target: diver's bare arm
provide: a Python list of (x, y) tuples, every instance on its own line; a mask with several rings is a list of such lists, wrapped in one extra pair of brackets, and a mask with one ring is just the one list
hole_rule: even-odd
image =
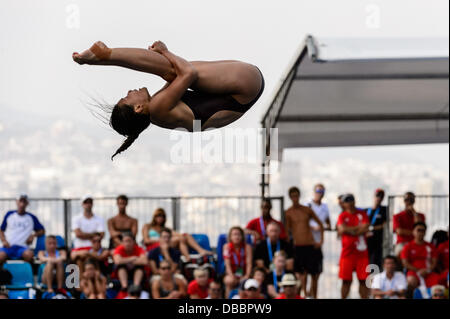
[(176, 77), (176, 73), (174, 68), (167, 58), (160, 54), (151, 50), (136, 48), (108, 48), (103, 42), (97, 41), (90, 49), (86, 50), (80, 54), (76, 52), (72, 55), (74, 61), (80, 64), (99, 65), (111, 65), (123, 67), (139, 71), (153, 74), (161, 77), (165, 80), (169, 82), (173, 81)]

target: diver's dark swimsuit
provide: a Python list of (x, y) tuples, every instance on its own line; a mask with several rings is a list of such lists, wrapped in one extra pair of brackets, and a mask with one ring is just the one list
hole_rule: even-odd
[(243, 113), (247, 112), (258, 100), (264, 91), (265, 85), (264, 76), (258, 67), (262, 80), (261, 89), (255, 99), (249, 103), (244, 105), (238, 102), (230, 95), (207, 94), (207, 93), (189, 90), (182, 96), (181, 101), (185, 103), (192, 111), (196, 120), (201, 120), (202, 124), (203, 124), (212, 116), (216, 113), (223, 110), (232, 111)]

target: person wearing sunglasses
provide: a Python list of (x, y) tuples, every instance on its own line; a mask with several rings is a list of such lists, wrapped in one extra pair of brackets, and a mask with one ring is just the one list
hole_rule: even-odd
[(166, 260), (160, 261), (159, 274), (161, 275), (152, 282), (152, 295), (153, 299), (181, 299), (186, 296), (186, 286), (185, 281), (175, 276), (171, 262)]
[(446, 296), (445, 291), (445, 287), (441, 285), (436, 285), (431, 288), (431, 299), (448, 299), (448, 296)]
[(401, 258), (403, 265), (407, 270), (408, 292), (411, 294), (414, 290), (420, 286), (432, 287), (434, 285), (438, 284), (440, 277), (434, 270), (437, 264), (437, 252), (434, 246), (430, 242), (425, 241), (425, 237), (427, 228), (426, 224), (422, 222), (419, 222), (413, 225), (413, 241), (412, 241), (405, 245), (401, 253)]
[(374, 194), (374, 205), (366, 210), (370, 223), (369, 227), (369, 231), (366, 236), (367, 240), (369, 255), (369, 263), (376, 265), (381, 269), (382, 268), (383, 252), (383, 231), (386, 224), (387, 218), (387, 207), (382, 205), (385, 195), (385, 191), (382, 189), (377, 189)]
[(217, 280), (215, 280), (211, 282), (208, 289), (209, 295), (206, 299), (216, 300), (221, 299), (223, 299), (223, 296), (224, 290), (221, 282)]
[[(322, 201), (325, 195), (325, 186), (320, 183), (314, 186), (314, 195), (312, 200), (308, 203), (308, 207), (312, 209), (317, 216), (322, 222), (324, 230), (331, 230), (330, 212), (327, 204)], [(312, 279), (311, 283), (311, 287), (308, 295), (316, 299), (317, 299), (318, 293), (318, 286), (319, 278), (323, 270), (323, 257), (322, 246), (314, 246), (314, 258), (316, 265), (317, 273), (311, 275)], [(321, 231), (319, 225), (312, 219), (310, 223), (311, 228), (316, 244), (320, 244), (321, 240)]]
[(413, 232), (414, 224), (418, 222), (426, 223), (425, 215), (416, 211), (414, 205), (416, 201), (416, 197), (414, 193), (410, 192), (405, 192), (404, 199), (405, 209), (401, 212), (393, 216), (393, 229), (397, 236), (397, 240), (395, 248), (395, 254), (399, 256), (403, 248), (406, 244), (414, 239)]
[(279, 295), (276, 299), (304, 299), (298, 293), (298, 283), (295, 276), (292, 274), (288, 274), (284, 275), (280, 284), (282, 287), (283, 293)]

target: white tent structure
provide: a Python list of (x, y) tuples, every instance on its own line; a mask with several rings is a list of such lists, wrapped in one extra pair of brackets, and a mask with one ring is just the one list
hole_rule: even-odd
[[(281, 153), (284, 148), (311, 147), (412, 144), (427, 143), (441, 143), (449, 141), (449, 38), (367, 39), (356, 38), (348, 39), (325, 39), (308, 36), (286, 72), (275, 93), (271, 103), (262, 120), (262, 127), (266, 129), (274, 128), (278, 129), (278, 149)], [(270, 163), (270, 155), (263, 159), (262, 196), (267, 194), (269, 183), (268, 167)], [(264, 150), (269, 153), (270, 146), (264, 144)]]

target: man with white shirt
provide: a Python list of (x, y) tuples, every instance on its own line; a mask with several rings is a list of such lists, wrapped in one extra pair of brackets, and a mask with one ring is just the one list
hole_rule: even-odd
[(385, 256), (383, 264), (384, 271), (374, 276), (371, 288), (372, 296), (376, 299), (394, 299), (405, 298), (405, 294), (407, 287), (407, 281), (405, 276), (402, 272), (396, 271), (397, 265), (397, 258), (394, 256)]
[[(325, 188), (323, 184), (318, 184), (314, 186), (314, 196), (312, 200), (308, 203), (309, 208), (311, 208), (322, 222), (325, 230), (330, 230), (331, 228), (330, 215), (328, 205), (322, 201), (325, 194)], [(309, 296), (317, 299), (318, 291), (318, 283), (320, 275), (323, 269), (323, 257), (322, 246), (317, 244), (314, 248), (314, 259), (317, 265), (318, 272), (312, 276), (311, 288), (310, 289)], [(311, 220), (310, 223), (311, 230), (315, 241), (318, 244), (321, 242), (321, 229), (319, 225), (313, 220)]]
[(0, 249), (0, 267), (8, 259), (22, 259), (28, 262), (32, 262), (34, 254), (32, 250), (29, 247), (35, 238), (45, 234), (45, 230), (39, 221), (36, 216), (26, 211), (26, 209), (29, 203), (27, 195), (22, 194), (16, 199), (17, 210), (7, 212), (0, 227), (0, 239), (3, 245)]
[(73, 244), (73, 248), (71, 254), (71, 259), (75, 261), (82, 271), (83, 267), (83, 263), (92, 247), (91, 239), (98, 234), (103, 239), (105, 232), (105, 224), (103, 219), (99, 216), (94, 215), (92, 211), (93, 203), (93, 199), (89, 195), (82, 198), (83, 213), (77, 216), (72, 219), (72, 230), (75, 234), (75, 238)]

